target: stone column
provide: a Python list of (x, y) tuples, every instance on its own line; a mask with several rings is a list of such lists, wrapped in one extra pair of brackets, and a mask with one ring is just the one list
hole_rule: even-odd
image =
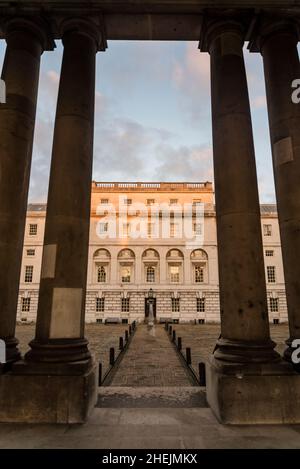
[(93, 149), (95, 86), (95, 59), (99, 44), (100, 34), (92, 22), (77, 20), (63, 23), (63, 42), (64, 48), (56, 113), (50, 177), (40, 286), (36, 332), (36, 338), (30, 343), (31, 349), (26, 356), (27, 361), (42, 362), (80, 362), (84, 366), (90, 364), (90, 354), (87, 341), (84, 336), (85, 303), (87, 274)]
[(220, 292), (221, 322), (221, 335), (214, 354), (215, 361), (239, 363), (261, 363), (279, 360), (279, 356), (273, 349), (275, 344), (270, 340), (264, 267), (259, 203), (254, 149), (248, 92), (243, 53), (243, 28), (240, 23), (229, 20), (209, 23), (206, 33), (207, 48), (211, 58), (211, 87), (214, 165)]
[(0, 278), (0, 338), (6, 341), (6, 361), (11, 362), (21, 357), (17, 347), (18, 342), (15, 336), (15, 329), (21, 264), (26, 213), (35, 119), (40, 63), (40, 58), (44, 49), (51, 50), (54, 42), (48, 39), (47, 25), (39, 21), (35, 22), (23, 19), (15, 19), (8, 22), (5, 27), (7, 45), (1, 78), (6, 83), (6, 103), (0, 104), (0, 254), (1, 273)]
[(298, 39), (295, 26), (291, 23), (270, 22), (263, 27), (259, 41), (259, 47), (263, 57), (268, 107), (274, 174), (283, 260), (288, 310), (290, 336), (287, 342), (288, 347), (285, 352), (285, 357), (289, 360), (293, 350), (291, 346), (292, 339), (300, 339), (300, 205), (300, 105), (292, 102), (292, 82), (296, 79), (300, 79), (300, 66), (297, 45)]

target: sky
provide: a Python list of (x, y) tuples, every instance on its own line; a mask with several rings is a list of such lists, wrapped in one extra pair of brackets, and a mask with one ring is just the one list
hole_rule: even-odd
[[(95, 124), (93, 179), (99, 181), (213, 181), (212, 138), (210, 106), (210, 77), (209, 54), (199, 52), (197, 42), (109, 41), (107, 51), (97, 53)], [(55, 52), (45, 52), (42, 57), (35, 132), (29, 198), (29, 202), (46, 202), (47, 196), (56, 102), (63, 48), (59, 40)], [(245, 58), (250, 98), (260, 198), (261, 203), (271, 203), (275, 200), (262, 60), (260, 54), (252, 54), (245, 48)], [(0, 55), (1, 62), (4, 56), (5, 45), (1, 40)]]

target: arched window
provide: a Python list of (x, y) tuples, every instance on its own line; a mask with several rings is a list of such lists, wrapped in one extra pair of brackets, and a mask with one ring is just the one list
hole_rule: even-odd
[(118, 255), (119, 273), (121, 283), (131, 283), (135, 280), (134, 279), (135, 255), (133, 251), (130, 249), (125, 248), (120, 251)]
[(159, 261), (160, 261), (158, 252), (154, 249), (150, 248), (143, 252), (142, 257), (143, 266), (144, 272), (144, 281), (147, 283), (155, 283), (159, 281)]
[(168, 267), (168, 278), (170, 283), (181, 283), (183, 278), (183, 255), (181, 251), (177, 249), (171, 249), (167, 254), (166, 258)]
[(101, 283), (105, 283), (106, 281), (106, 271), (104, 266), (103, 265), (99, 265), (101, 266), (98, 266), (98, 282)]
[(204, 250), (200, 249), (197, 249), (193, 251), (192, 250), (191, 257), (192, 275), (194, 283), (208, 283), (208, 258), (207, 254)]
[(102, 248), (95, 251), (93, 256), (94, 264), (94, 269), (93, 273), (94, 283), (105, 283), (109, 281), (110, 265), (110, 261), (111, 257), (109, 251), (105, 249)]
[(153, 266), (148, 266), (147, 269), (147, 274), (146, 279), (148, 283), (154, 283), (155, 281), (155, 270)]

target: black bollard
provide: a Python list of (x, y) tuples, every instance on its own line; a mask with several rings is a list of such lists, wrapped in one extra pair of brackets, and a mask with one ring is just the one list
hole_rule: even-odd
[(127, 343), (128, 339), (128, 330), (125, 330), (125, 340)]
[(191, 349), (192, 348), (188, 347), (186, 349), (186, 359), (187, 365), (191, 365)]
[(130, 324), (129, 326), (129, 335), (133, 334), (132, 333), (132, 328)]
[(102, 382), (102, 363), (99, 363), (98, 370), (98, 386), (101, 386)]
[(172, 327), (170, 324), (169, 329), (169, 335), (172, 335)]
[(111, 349), (110, 347), (109, 358), (109, 362), (111, 366), (113, 366), (115, 362), (115, 350), (113, 346)]
[(180, 352), (182, 349), (182, 338), (180, 337), (178, 337), (177, 342), (177, 347)]
[(119, 350), (123, 350), (123, 345), (124, 347), (123, 341), (123, 337), (119, 337)]
[(175, 344), (176, 342), (176, 331), (174, 330), (173, 329), (172, 340)]
[(202, 386), (206, 386), (206, 376), (205, 363), (201, 362), (199, 364), (199, 385)]
[(165, 326), (164, 326), (166, 331), (168, 331), (168, 322), (165, 322)]

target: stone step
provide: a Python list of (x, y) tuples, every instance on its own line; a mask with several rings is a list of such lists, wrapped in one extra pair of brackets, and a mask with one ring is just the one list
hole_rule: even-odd
[(208, 407), (206, 400), (206, 395), (205, 388), (195, 386), (153, 387), (133, 387), (111, 386), (99, 387), (98, 396), (96, 407), (101, 408), (195, 408)]

